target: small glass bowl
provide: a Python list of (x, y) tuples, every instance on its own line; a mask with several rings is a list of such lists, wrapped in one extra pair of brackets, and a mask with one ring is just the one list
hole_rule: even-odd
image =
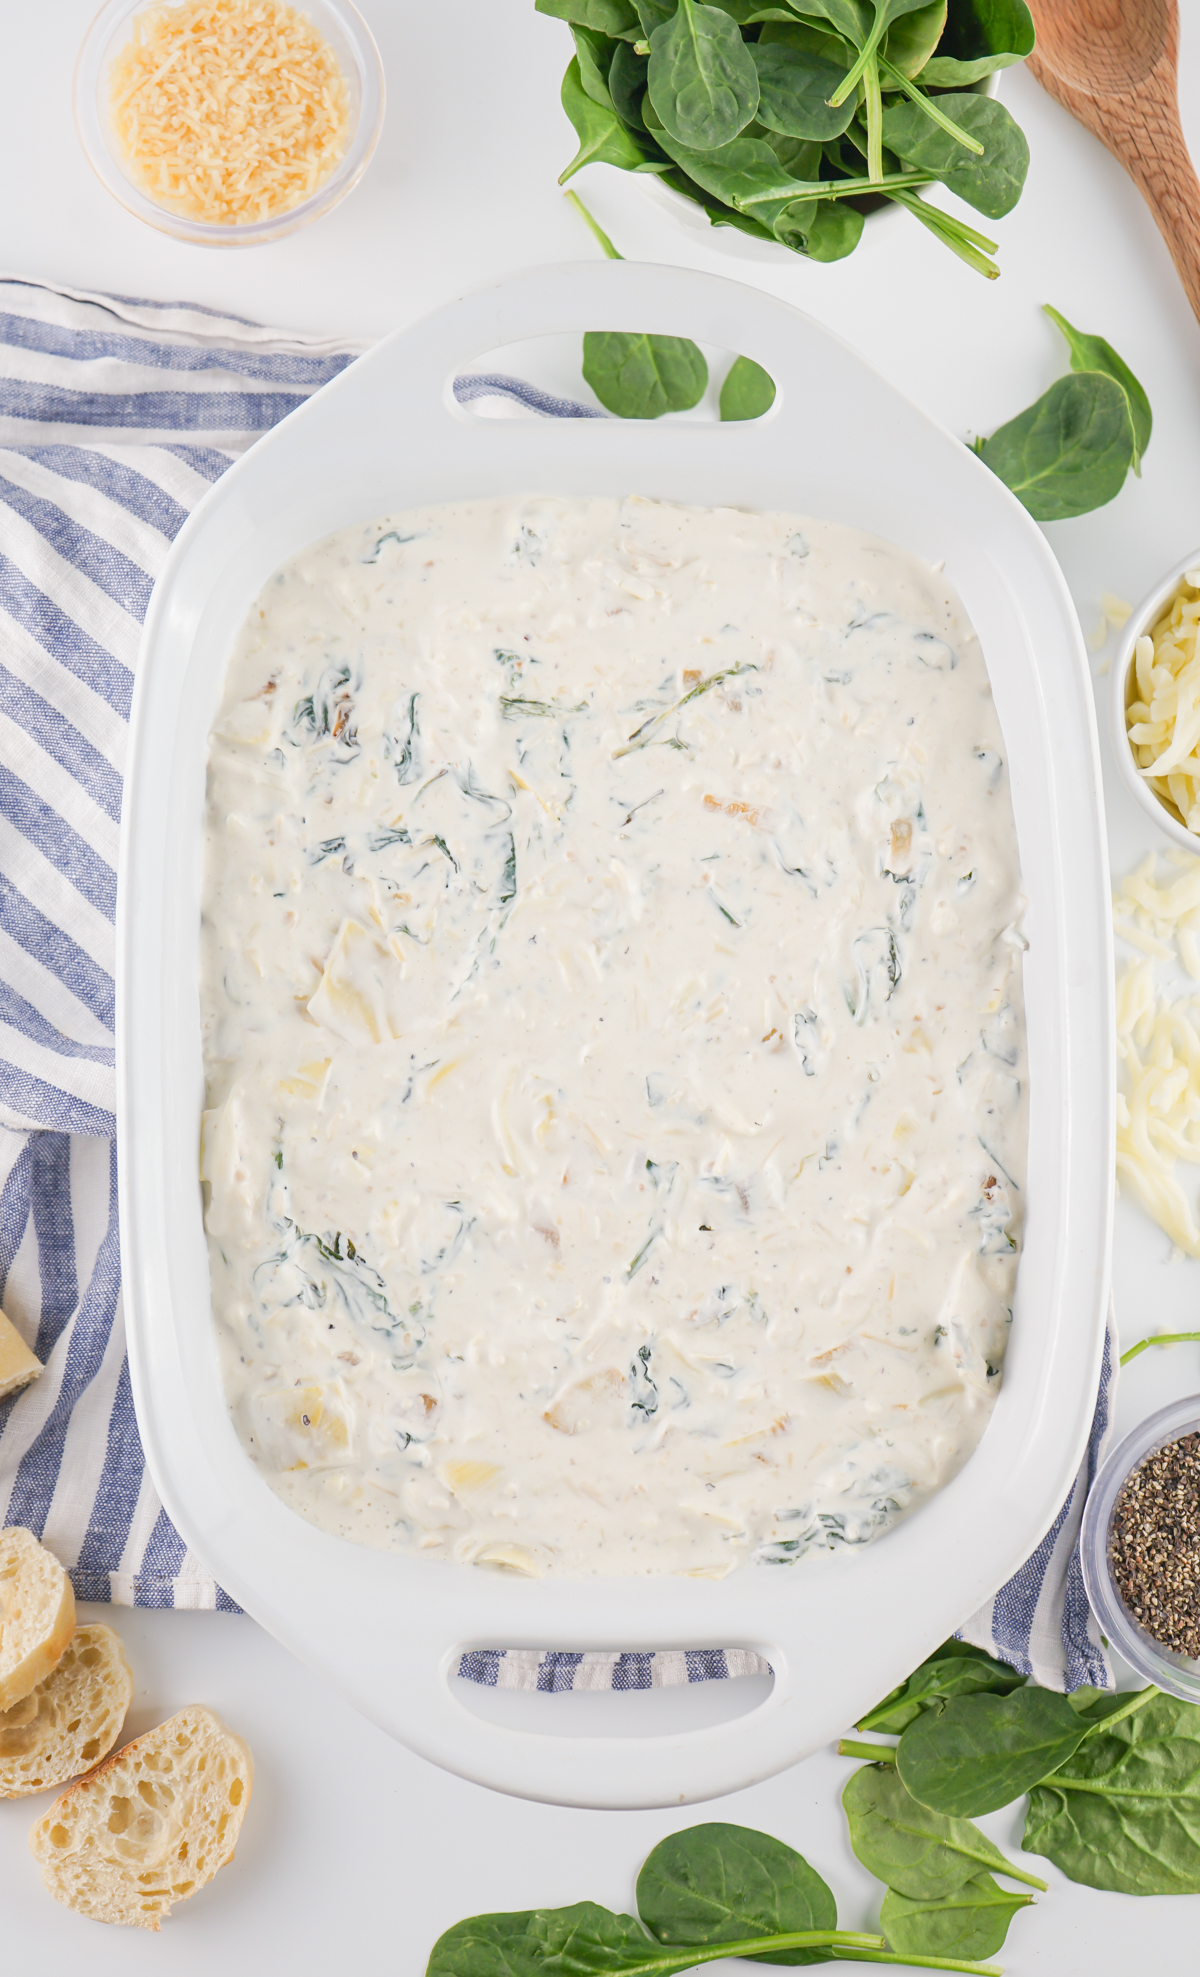
[(1115, 1583), (1110, 1560), (1111, 1525), (1118, 1498), (1131, 1473), (1160, 1448), (1200, 1429), (1200, 1394), (1182, 1398), (1150, 1415), (1108, 1455), (1093, 1484), (1085, 1506), (1080, 1539), (1080, 1556), (1084, 1583), (1091, 1608), (1107, 1641), (1146, 1680), (1166, 1692), (1190, 1702), (1200, 1702), (1200, 1664), (1158, 1643), (1132, 1615)]
[(147, 197), (127, 176), (109, 117), (109, 69), (114, 58), (129, 39), (131, 21), (151, 0), (107, 0), (87, 32), (76, 65), (73, 96), (76, 127), (87, 159), (106, 188), (128, 212), (169, 236), (197, 245), (250, 247), (279, 239), (325, 214), (341, 201), (362, 176), (378, 142), (384, 116), (385, 88), (382, 62), (372, 34), (351, 0), (295, 0), (296, 6), (332, 46), (348, 85), (351, 127), (346, 149), (334, 171), (310, 198), (269, 218), (240, 225), (196, 221), (176, 214)]
[(1186, 825), (1178, 810), (1152, 787), (1140, 769), (1129, 740), (1126, 711), (1131, 699), (1134, 653), (1138, 638), (1149, 632), (1170, 603), (1189, 570), (1200, 564), (1200, 548), (1181, 560), (1138, 605), (1126, 622), (1112, 670), (1110, 713), (1115, 762), (1121, 780), (1150, 819), (1176, 845), (1193, 853), (1200, 852), (1200, 838)]

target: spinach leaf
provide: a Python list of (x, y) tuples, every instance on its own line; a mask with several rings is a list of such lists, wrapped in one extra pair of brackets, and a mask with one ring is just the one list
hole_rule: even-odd
[(932, 56), (941, 38), (947, 20), (947, 0), (932, 0), (932, 4), (924, 5), (893, 23), (880, 52), (900, 73), (909, 78), (916, 76)]
[(792, 18), (787, 22), (769, 22), (763, 26), (756, 46), (785, 45), (802, 58), (814, 57), (844, 73), (854, 59), (854, 44), (827, 24), (825, 29), (813, 23)]
[(1029, 151), (1023, 133), (1003, 105), (991, 99), (964, 92), (939, 96), (938, 108), (952, 119), (954, 124), (985, 145), (982, 158), (967, 153), (952, 134), (933, 123), (918, 104), (908, 101), (888, 105), (883, 112), (883, 138), (888, 147), (911, 165), (931, 173), (972, 206), (992, 218), (1004, 217), (1018, 201), (1028, 169)]
[(1100, 1889), (1139, 1895), (1200, 1893), (1200, 1707), (1150, 1690), (1143, 1692), (1139, 1707), (1114, 1722), (1098, 1722), (1070, 1759), (1031, 1791), (1023, 1839), (1025, 1849), (1048, 1856), (1070, 1879)]
[(908, 1792), (924, 1805), (953, 1817), (981, 1815), (1001, 1808), (1030, 1789), (1068, 1759), (1088, 1733), (1088, 1726), (1063, 1695), (1035, 1687), (1022, 1687), (1005, 1696), (978, 1694), (956, 1698), (929, 1708), (902, 1732), (896, 1755), (897, 1771)]
[(670, 20), (676, 11), (677, 0), (634, 0), (642, 29), (642, 37), (647, 41), (655, 29)]
[(785, 41), (751, 43), (750, 51), (757, 71), (760, 91), (758, 118), (762, 124), (785, 135), (819, 141), (840, 135), (852, 120), (857, 108), (854, 94), (838, 109), (831, 109), (828, 100), (841, 80), (845, 70), (818, 53), (793, 49)]
[(806, 21), (827, 20), (831, 27), (857, 50), (861, 49), (870, 31), (872, 15), (871, 0), (803, 0), (802, 13)]
[(954, 1893), (982, 1869), (1044, 1889), (1045, 1884), (1032, 1875), (1011, 1865), (997, 1847), (969, 1821), (935, 1813), (912, 1798), (893, 1768), (868, 1765), (853, 1773), (842, 1793), (853, 1851), (869, 1872), (909, 1899), (940, 1899)]
[(689, 177), (681, 168), (663, 174), (663, 182), (691, 199), (705, 211), (712, 226), (728, 226), (745, 233), (751, 237), (779, 245), (772, 229), (746, 213), (742, 213), (729, 207)]
[(535, 0), (535, 11), (588, 28), (612, 37), (631, 37), (641, 30), (637, 11), (631, 0)]
[(976, 446), (980, 458), (1017, 496), (1035, 519), (1046, 522), (1081, 515), (1107, 503), (1120, 491), (1133, 457), (1135, 443), (1128, 397), (1116, 380), (1095, 371), (1062, 377), (1030, 407)]
[(720, 419), (724, 422), (755, 420), (769, 410), (776, 396), (776, 387), (770, 375), (754, 361), (739, 355), (734, 360), (722, 384), (719, 399)]
[(587, 332), (583, 340), (583, 377), (607, 410), (622, 418), (654, 419), (670, 411), (686, 410), (697, 404), (707, 387), (708, 369), (702, 353), (691, 339), (624, 332)]
[(1025, 0), (957, 0), (936, 52), (918, 77), (926, 87), (963, 88), (1030, 55), (1035, 45), (1035, 27)]
[(774, 235), (784, 244), (818, 262), (832, 262), (843, 258), (853, 251), (861, 239), (865, 215), (845, 202), (823, 199), (812, 205), (798, 203), (785, 209), (775, 222)]
[(938, 1900), (911, 1899), (890, 1889), (883, 1900), (879, 1924), (891, 1949), (909, 1956), (938, 1956), (978, 1960), (992, 1955), (1002, 1947), (1011, 1918), (1020, 1908), (1032, 1904), (1033, 1896), (1002, 1890), (989, 1873), (977, 1873), (951, 1894)]
[(594, 162), (610, 163), (624, 170), (635, 170), (645, 162), (645, 156), (613, 110), (598, 103), (584, 90), (578, 56), (572, 60), (564, 75), (561, 93), (562, 104), (575, 129), (580, 141), (576, 155), (558, 179), (562, 185), (585, 165)]
[(1079, 332), (1051, 305), (1043, 305), (1045, 312), (1058, 327), (1068, 343), (1072, 371), (1077, 373), (1098, 372), (1114, 378), (1123, 388), (1128, 399), (1134, 439), (1133, 471), (1140, 476), (1141, 458), (1149, 443), (1153, 422), (1152, 411), (1145, 391), (1129, 368), (1106, 340), (1098, 336)]
[[(942, 1652), (928, 1660), (901, 1686), (865, 1716), (857, 1726), (861, 1730), (898, 1735), (934, 1702), (954, 1696), (980, 1692), (1003, 1694), (1022, 1685), (1027, 1679), (1016, 1671), (980, 1652), (967, 1655)], [(962, 1643), (949, 1643), (953, 1647), (962, 1647)]]
[(802, 182), (817, 182), (823, 153), (820, 145), (813, 141), (790, 138), (758, 124), (751, 124), (744, 135), (759, 138), (769, 146), (782, 169), (789, 178)]
[(675, 15), (651, 34), (648, 79), (649, 97), (665, 129), (681, 144), (702, 150), (728, 143), (754, 116), (758, 105), (759, 89), (756, 67), (736, 23), (720, 8), (703, 4), (703, 0), (680, 0)]
[[(552, 1977), (595, 1977), (596, 1973), (640, 1972), (649, 1968), (656, 1948), (635, 1918), (614, 1913), (587, 1901), (560, 1909), (483, 1915), (462, 1921), (443, 1934), (435, 1944), (428, 1963), (426, 1977)], [(687, 1968), (681, 1957), (674, 1969)]]
[(629, 44), (614, 42), (608, 37), (574, 23), (571, 29), (579, 65), (581, 86), (586, 94), (593, 102), (610, 111), (614, 109), (608, 78), (615, 49)]
[(762, 139), (743, 135), (708, 151), (695, 151), (678, 143), (665, 131), (653, 133), (669, 156), (677, 162), (695, 182), (728, 205), (740, 207), (753, 200), (755, 207), (754, 216), (769, 228), (783, 208), (799, 198), (815, 196), (813, 187), (792, 179), (782, 170), (772, 147)]
[(756, 24), (765, 19), (793, 21), (796, 17), (791, 8), (764, 4), (764, 0), (720, 0), (721, 8), (741, 26)]
[(632, 44), (622, 41), (617, 44), (608, 73), (608, 86), (615, 111), (624, 124), (640, 134), (646, 132), (641, 106), (646, 89), (647, 59), (636, 54)]
[[(663, 1840), (648, 1856), (637, 1879), (637, 1911), (651, 1935), (663, 1944), (699, 1946), (795, 1932), (837, 1929), (836, 1899), (820, 1875), (796, 1851), (768, 1835), (731, 1824), (713, 1823), (696, 1826)], [(765, 1960), (791, 1965), (804, 1965), (826, 1960), (824, 1949), (782, 1951)]]
[[(867, 179), (805, 181), (791, 178), (780, 166), (774, 147), (762, 138), (744, 135), (710, 151), (696, 152), (678, 144), (665, 131), (653, 131), (654, 136), (694, 182), (733, 208), (750, 211), (764, 226), (774, 228), (778, 239), (797, 234), (810, 242), (819, 223), (819, 209), (833, 201), (871, 189)], [(845, 222), (830, 214), (834, 240), (846, 232), (855, 242), (861, 231), (862, 216), (849, 209)], [(919, 173), (907, 173), (885, 181), (887, 188), (926, 183)], [(826, 251), (813, 258), (840, 258), (837, 252)]]

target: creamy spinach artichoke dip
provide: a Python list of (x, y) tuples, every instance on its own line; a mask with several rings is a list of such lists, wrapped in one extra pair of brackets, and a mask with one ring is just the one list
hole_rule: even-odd
[(204, 1175), (214, 1303), (228, 1397), (243, 1444), (282, 1499), (323, 1528), (371, 1544), (529, 1573), (724, 1573), (742, 1561), (792, 1562), (812, 1549), (861, 1544), (949, 1481), (980, 1438), (1000, 1384), (1020, 1237), (1026, 1132), (1020, 875), (1004, 753), (979, 643), (943, 579), (907, 553), (845, 527), (784, 515), (601, 499), (466, 500), (347, 529), (296, 557), (266, 585), (237, 640), (211, 745), (203, 907)]

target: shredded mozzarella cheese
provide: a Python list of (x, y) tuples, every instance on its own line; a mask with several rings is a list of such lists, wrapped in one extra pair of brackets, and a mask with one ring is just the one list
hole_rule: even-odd
[(1173, 884), (1159, 886), (1155, 880), (1156, 859), (1152, 853), (1138, 870), (1123, 881), (1114, 900), (1116, 933), (1149, 957), (1130, 965), (1117, 979), (1117, 1039), (1118, 1071), (1116, 1173), (1182, 1252), (1200, 1258), (1200, 1231), (1188, 1196), (1176, 1173), (1177, 1161), (1200, 1164), (1200, 992), (1175, 998), (1160, 992), (1155, 973), (1155, 959), (1178, 965), (1200, 984), (1200, 862), (1181, 854), (1187, 869)]
[(115, 59), (110, 74), (110, 112), (129, 178), (149, 198), (177, 215), (210, 224), (243, 225), (275, 216), (307, 200), (327, 179), (345, 151), (350, 122), (349, 91), (333, 50), (308, 19), (282, 0), (185, 0), (183, 5), (151, 7), (132, 20), (132, 38)]
[(1184, 581), (1150, 633), (1137, 638), (1129, 683), (1126, 712), (1127, 731), (1136, 763), (1158, 796), (1191, 830), (1200, 831), (1200, 656), (1197, 652), (1197, 626), (1200, 621), (1200, 567), (1187, 571)]

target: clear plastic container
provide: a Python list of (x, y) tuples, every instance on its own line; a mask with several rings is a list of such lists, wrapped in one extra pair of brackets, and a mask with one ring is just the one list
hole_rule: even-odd
[(350, 0), (293, 0), (332, 47), (348, 84), (351, 126), (345, 153), (331, 175), (308, 199), (269, 218), (241, 225), (195, 221), (174, 213), (146, 196), (127, 176), (109, 114), (109, 71), (112, 62), (130, 37), (131, 21), (151, 0), (109, 0), (92, 22), (79, 54), (74, 79), (75, 123), (85, 154), (104, 186), (129, 213), (170, 236), (198, 245), (243, 247), (263, 244), (292, 233), (334, 208), (361, 178), (377, 144), (384, 116), (385, 90), (382, 60), (371, 32)]
[(1200, 1429), (1200, 1394), (1175, 1401), (1147, 1417), (1108, 1456), (1094, 1481), (1085, 1507), (1080, 1540), (1080, 1556), (1085, 1586), (1092, 1609), (1107, 1641), (1145, 1679), (1166, 1692), (1190, 1702), (1200, 1702), (1200, 1663), (1163, 1646), (1134, 1618), (1117, 1587), (1111, 1568), (1111, 1527), (1117, 1502), (1128, 1477), (1140, 1464), (1164, 1446)]

